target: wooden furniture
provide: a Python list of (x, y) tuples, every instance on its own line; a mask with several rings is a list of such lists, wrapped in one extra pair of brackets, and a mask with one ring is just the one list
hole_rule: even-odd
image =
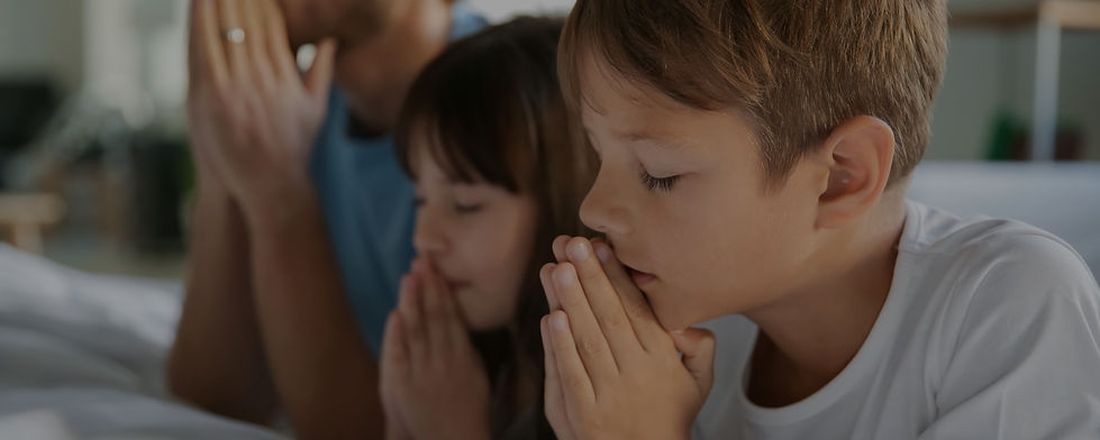
[(998, 10), (957, 8), (951, 11), (951, 26), (957, 28), (986, 28), (998, 30), (1016, 30), (1022, 28), (1036, 31), (1037, 37), (1036, 51), (1032, 140), (1032, 160), (1053, 161), (1055, 156), (1055, 148), (1061, 44), (1061, 36), (1064, 30), (1089, 31), (1100, 31), (1100, 0), (1040, 0), (1031, 5)]
[(43, 248), (43, 233), (45, 228), (60, 221), (64, 212), (64, 204), (59, 197), (47, 194), (0, 194), (0, 233), (6, 234), (7, 240), (16, 248), (33, 253), (40, 253)]

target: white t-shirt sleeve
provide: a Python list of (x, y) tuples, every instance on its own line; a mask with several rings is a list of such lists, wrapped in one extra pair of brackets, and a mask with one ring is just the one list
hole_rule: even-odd
[(1011, 237), (996, 245), (985, 255), (969, 255), (979, 270), (956, 287), (952, 304), (963, 309), (953, 331), (946, 331), (940, 354), (940, 382), (935, 394), (936, 416), (919, 437), (923, 440), (958, 439), (1100, 439), (1100, 293), (1100, 289), (1079, 256), (1061, 242), (1043, 235), (1023, 235)]

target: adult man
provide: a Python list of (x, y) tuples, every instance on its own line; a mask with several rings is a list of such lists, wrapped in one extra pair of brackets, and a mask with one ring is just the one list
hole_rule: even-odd
[[(258, 423), (269, 423), (276, 408), (285, 410), (298, 436), (331, 438), (381, 436), (382, 418), (377, 396), (377, 368), (372, 351), (377, 350), (386, 313), (392, 308), (399, 278), (411, 260), (412, 190), (394, 159), (386, 133), (395, 121), (406, 91), (420, 69), (452, 40), (484, 26), (483, 20), (445, 0), (194, 0), (192, 9), (189, 112), (198, 183), (191, 239), (192, 264), (179, 332), (168, 366), (169, 386), (178, 396), (216, 413)], [(291, 49), (307, 42), (319, 42), (314, 64), (304, 75), (299, 72)]]

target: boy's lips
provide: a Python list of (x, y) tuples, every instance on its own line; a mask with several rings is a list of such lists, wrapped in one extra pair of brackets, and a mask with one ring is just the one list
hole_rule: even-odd
[(636, 286), (641, 289), (650, 284), (654, 283), (658, 278), (655, 274), (644, 271), (631, 264), (632, 260), (622, 249), (618, 248), (609, 239), (608, 244), (616, 254), (617, 258), (629, 275)]
[(656, 281), (658, 279), (655, 275), (637, 270), (629, 267), (625, 267), (627, 271), (635, 285), (641, 288)]
[(635, 268), (624, 262), (622, 262), (624, 268), (634, 283), (639, 288), (643, 288), (647, 285), (657, 281), (657, 276), (653, 274)]

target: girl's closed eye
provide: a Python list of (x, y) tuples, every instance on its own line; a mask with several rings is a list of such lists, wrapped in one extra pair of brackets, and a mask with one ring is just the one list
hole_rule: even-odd
[[(449, 201), (450, 208), (457, 214), (461, 215), (478, 213), (484, 210), (486, 202), (478, 198), (467, 196), (454, 195), (456, 196), (445, 196)], [(427, 197), (417, 193), (414, 197), (413, 207), (418, 211), (425, 208), (429, 202)]]
[(498, 199), (500, 189), (492, 185), (481, 183), (476, 184), (458, 184), (451, 186), (450, 191), (451, 195), (449, 199), (450, 206), (454, 213), (458, 215), (470, 215), (482, 212), (488, 207), (490, 202)]
[(474, 214), (483, 211), (485, 203), (481, 202), (467, 203), (457, 201), (453, 204), (453, 208), (456, 213), (463, 215)]

